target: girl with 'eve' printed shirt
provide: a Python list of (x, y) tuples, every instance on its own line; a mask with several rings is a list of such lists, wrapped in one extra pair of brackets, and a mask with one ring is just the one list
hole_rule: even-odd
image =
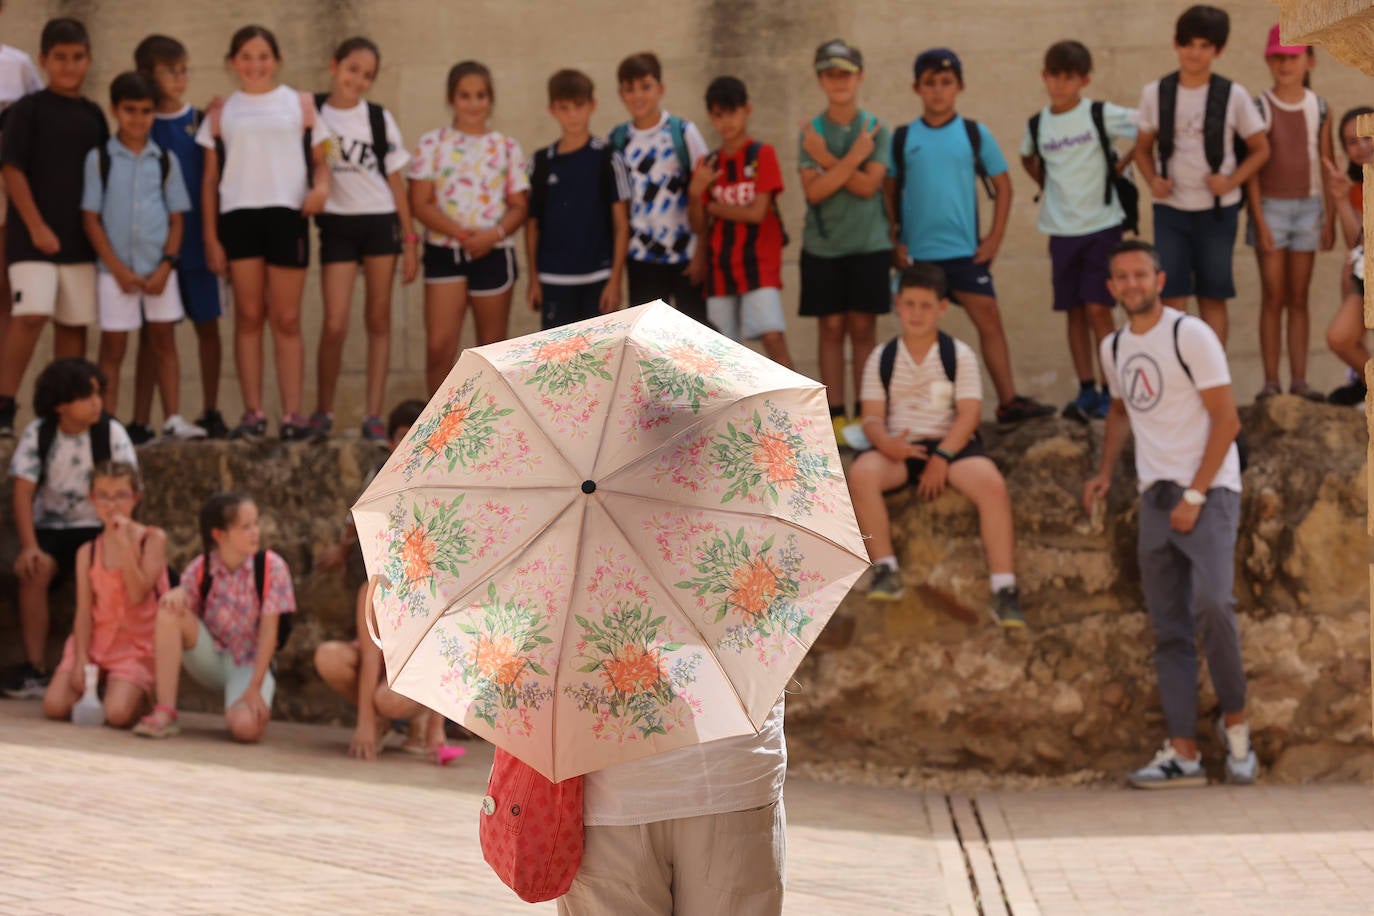
[(512, 237), (527, 216), (529, 183), (523, 151), (515, 140), (486, 126), (494, 98), (490, 70), (476, 61), (462, 61), (449, 70), (446, 95), (454, 113), (453, 124), (429, 132), (421, 137), (408, 171), (412, 213), (427, 228), (423, 257), (425, 277), (426, 383), (430, 394), (437, 390), (456, 360), (466, 307), (471, 299), (478, 346), (505, 340), (516, 270)]
[(283, 440), (304, 439), (310, 431), (301, 412), (304, 364), (300, 309), (309, 257), (308, 218), (324, 209), (331, 180), (322, 145), (330, 130), (318, 117), (312, 98), (274, 81), (280, 55), (275, 37), (264, 27), (252, 25), (239, 29), (232, 38), (227, 59), (242, 86), (225, 101), (212, 103), (197, 133), (197, 142), (206, 149), (202, 197), (206, 255), (211, 271), (229, 277), (235, 296), (235, 354), (245, 413), (233, 436), (262, 436), (266, 431), (262, 385), (262, 336), (264, 313), (272, 328), (277, 375), (283, 411), (279, 434)]
[[(308, 424), (315, 435), (326, 435), (332, 427), (332, 409), (342, 362), (352, 294), (360, 262), (363, 267), (365, 287), (365, 322), (368, 336), (365, 415), (362, 424), (362, 436), (373, 441), (385, 441), (386, 434), (381, 415), (389, 362), (391, 293), (398, 253), (402, 258), (402, 283), (411, 283), (418, 271), (415, 234), (411, 223), (409, 202), (401, 175), (410, 158), (392, 114), (364, 100), (378, 72), (381, 57), (375, 43), (358, 36), (341, 43), (330, 63), (332, 89), (320, 108), (320, 117), (334, 136), (326, 144), (326, 158), (332, 173), (331, 193), (315, 223), (319, 227), (322, 289), (325, 311), (319, 346), (317, 407)], [(373, 126), (374, 110), (380, 111), (386, 147), (377, 150)]]

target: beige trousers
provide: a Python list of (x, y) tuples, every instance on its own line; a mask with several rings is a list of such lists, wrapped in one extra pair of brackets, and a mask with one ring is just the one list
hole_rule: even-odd
[(585, 829), (585, 848), (581, 866), (569, 892), (558, 900), (559, 916), (778, 916), (782, 909), (785, 875), (785, 812), (781, 801), (757, 809), (629, 826), (590, 826)]

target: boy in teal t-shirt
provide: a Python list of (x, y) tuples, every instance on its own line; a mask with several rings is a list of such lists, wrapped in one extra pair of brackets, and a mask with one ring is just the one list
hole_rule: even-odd
[[(923, 116), (897, 132), (893, 145), (893, 174), (884, 187), (897, 223), (894, 234), (899, 269), (912, 262), (938, 263), (947, 276), (950, 298), (964, 309), (978, 331), (982, 355), (998, 396), (997, 421), (1004, 426), (1049, 415), (1055, 410), (1016, 393), (1008, 346), (989, 269), (1002, 241), (1010, 213), (1012, 190), (1007, 164), (987, 126), (961, 118), (955, 110), (956, 97), (963, 89), (962, 66), (955, 52), (938, 47), (921, 53), (915, 60), (915, 90), (923, 102)], [(981, 178), (996, 202), (993, 223), (987, 235), (979, 235), (977, 184)]]
[(800, 137), (799, 171), (808, 207), (803, 237), (800, 315), (819, 318), (819, 363), (821, 380), (826, 386), (837, 441), (844, 445), (843, 430), (849, 423), (845, 392), (845, 340), (849, 340), (856, 398), (864, 366), (876, 343), (876, 317), (891, 310), (891, 291), (888, 277), (892, 246), (881, 188), (890, 164), (889, 129), (873, 115), (858, 108), (857, 93), (863, 79), (862, 53), (838, 38), (818, 47), (813, 64), (818, 81), (828, 100), (827, 110), (807, 124)]

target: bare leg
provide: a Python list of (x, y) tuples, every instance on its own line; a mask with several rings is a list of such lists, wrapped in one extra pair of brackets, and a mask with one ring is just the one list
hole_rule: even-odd
[(981, 352), (997, 394), (999, 405), (1008, 403), (1016, 395), (1007, 340), (996, 300), (992, 297), (956, 291), (952, 294), (957, 302), (962, 306), (979, 333)]
[(222, 346), (218, 318), (195, 323), (195, 331), (197, 336), (203, 397), (203, 408), (207, 411), (217, 409), (222, 356)]
[(106, 377), (106, 386), (103, 394), (104, 408), (109, 414), (117, 416), (119, 409), (120, 371), (127, 347), (128, 332), (120, 331), (103, 331), (100, 337), (98, 365)]
[(845, 313), (821, 316), (818, 320), (818, 358), (821, 381), (826, 387), (829, 406), (833, 408), (845, 408), (845, 341), (846, 319)]
[(474, 317), (477, 345), (482, 346), (503, 341), (509, 337), (509, 316), (513, 290), (508, 289), (504, 292), (492, 295), (475, 295), (471, 297)]
[(426, 346), (426, 385), (428, 394), (433, 395), (441, 385), (456, 361), (468, 299), (466, 282), (454, 283), (426, 283), (424, 291)]
[(301, 302), (307, 272), (302, 268), (285, 268), (268, 265), (267, 270), (267, 317), (272, 330), (276, 371), (283, 414), (299, 414), (302, 409), (305, 354), (301, 326)]
[(237, 702), (225, 712), (226, 725), (233, 740), (242, 743), (255, 743), (260, 740), (270, 720), (270, 712), (266, 715), (257, 715), (241, 702)]
[(1265, 384), (1278, 384), (1280, 380), (1280, 356), (1283, 340), (1282, 331), (1284, 304), (1288, 286), (1285, 275), (1287, 250), (1257, 253), (1261, 283), (1261, 306), (1259, 328), (1260, 346)]
[(1362, 297), (1353, 292), (1344, 298), (1339, 308), (1329, 324), (1326, 334), (1327, 343), (1332, 352), (1363, 378), (1366, 364), (1370, 358), (1370, 354), (1364, 343), (1366, 329), (1364, 325)]
[(43, 711), (47, 718), (58, 721), (65, 721), (69, 719), (73, 707), (81, 695), (75, 688), (69, 676), (71, 671), (64, 670), (54, 673), (43, 696)]
[(973, 457), (957, 461), (949, 466), (949, 484), (970, 499), (979, 511), (981, 537), (988, 560), (990, 573), (1014, 573), (1014, 535), (1011, 503), (1005, 482), (995, 464), (986, 457)]
[(115, 728), (128, 728), (137, 722), (147, 703), (147, 693), (143, 688), (124, 680), (109, 678), (106, 684), (103, 700), (106, 723)]
[(262, 350), (266, 287), (266, 264), (263, 258), (231, 260), (229, 269), (234, 295), (235, 353), (237, 372), (245, 410), (259, 413), (263, 408), (263, 354)]
[(1066, 312), (1066, 329), (1067, 339), (1076, 379), (1080, 382), (1095, 379), (1091, 332), (1085, 306)]
[(1222, 299), (1210, 299), (1199, 297), (1198, 300), (1200, 317), (1213, 329), (1224, 349), (1227, 343), (1228, 331), (1227, 301)]
[(760, 336), (760, 342), (767, 356), (775, 362), (787, 368), (792, 368), (792, 363), (788, 349), (784, 332), (767, 332)]
[(50, 556), (44, 553), (35, 574), (27, 578), (20, 577), (19, 586), (20, 623), (26, 658), (30, 665), (41, 671), (46, 671), (44, 656), (49, 628), (49, 612), (48, 589), (57, 572), (56, 561)]
[(1310, 337), (1309, 294), (1315, 257), (1315, 252), (1289, 252), (1287, 265), (1288, 293), (1287, 336), (1291, 383), (1306, 383), (1308, 353)]
[(366, 413), (371, 416), (382, 416), (384, 409), (386, 379), (389, 368), (391, 340), (392, 287), (395, 272), (396, 256), (369, 257), (364, 260), (365, 292), (365, 325), (367, 336), (366, 373)]
[(54, 359), (71, 358), (85, 358), (87, 350), (87, 328), (83, 326), (71, 326), (54, 322), (54, 336), (53, 349)]
[(180, 413), (179, 391), (180, 375), (179, 360), (175, 345), (175, 322), (154, 322), (145, 325), (144, 331), (155, 362), (157, 381), (161, 396), (164, 419)]
[(163, 604), (159, 606), (155, 634), (155, 697), (158, 705), (174, 709), (176, 705), (183, 652), (195, 647), (199, 633), (199, 621), (191, 612)]
[(360, 655), (360, 649), (340, 640), (331, 640), (319, 644), (314, 655), (314, 665), (319, 676), (331, 690), (343, 697), (351, 704), (356, 704), (358, 697), (358, 678)]
[[(13, 293), (8, 280), (7, 260), (3, 250), (4, 245), (0, 244), (0, 352), (2, 352), (5, 338), (11, 318)], [(4, 239), (4, 224), (0, 224), (0, 239)]]
[[(1100, 356), (1101, 343), (1115, 331), (1114, 316), (1110, 306), (1089, 303), (1086, 307), (1087, 316), (1091, 327), (1095, 343), (1093, 350), (1094, 355)], [(1107, 384), (1105, 373), (1101, 373), (1100, 377), (1103, 384)]]
[(358, 265), (354, 262), (332, 262), (321, 266), (321, 283), (324, 311), (318, 348), (317, 369), (317, 411), (327, 413), (332, 411), (343, 358), (343, 350), (349, 327), (349, 314)]
[(856, 403), (856, 412), (863, 374), (867, 361), (876, 344), (876, 315), (869, 313), (850, 311), (845, 314), (845, 333), (849, 340), (851, 355), (851, 372)]
[(157, 366), (149, 336), (148, 327), (146, 323), (140, 330), (137, 345), (135, 387), (135, 399), (133, 421), (151, 427), (152, 407), (153, 397), (157, 381)]
[(883, 495), (886, 491), (901, 487), (909, 481), (905, 463), (892, 460), (875, 449), (860, 454), (853, 464), (847, 476), (848, 484), (860, 532), (864, 538), (870, 559), (875, 561), (894, 554), (889, 515)]
[(44, 316), (26, 316), (11, 317), (3, 343), (3, 356), (0, 360), (0, 395), (13, 397), (17, 392), (42, 332), (49, 319)]

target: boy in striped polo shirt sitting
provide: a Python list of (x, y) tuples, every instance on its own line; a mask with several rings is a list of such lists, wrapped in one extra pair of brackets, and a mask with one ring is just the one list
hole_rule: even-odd
[(848, 483), (861, 534), (865, 536), (875, 572), (868, 597), (880, 601), (897, 601), (905, 591), (894, 550), (884, 494), (911, 484), (924, 499), (935, 499), (949, 485), (973, 501), (979, 512), (981, 533), (989, 562), (992, 597), (988, 612), (1004, 628), (1025, 627), (1015, 579), (1012, 511), (1006, 484), (996, 465), (987, 457), (978, 434), (982, 410), (982, 380), (977, 358), (970, 347), (938, 330), (938, 323), (948, 309), (945, 274), (936, 264), (916, 263), (902, 271), (895, 306), (901, 329), (900, 337), (873, 351), (866, 364), (860, 393), (863, 429), (873, 448), (859, 455), (848, 472)]

